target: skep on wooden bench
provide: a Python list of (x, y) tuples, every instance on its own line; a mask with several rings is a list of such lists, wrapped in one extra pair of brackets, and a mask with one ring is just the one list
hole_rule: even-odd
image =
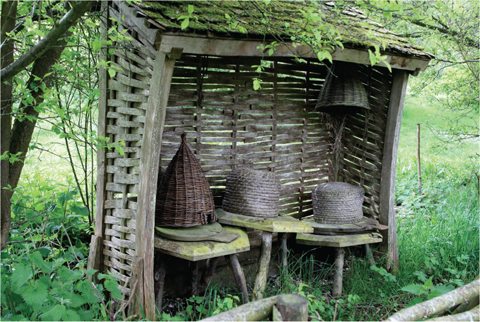
[[(97, 198), (95, 228), (89, 259), (89, 267), (113, 273), (119, 277), (121, 291), (128, 297), (136, 283), (133, 312), (139, 313), (142, 306), (147, 319), (155, 319), (154, 272), (154, 220), (156, 191), (159, 174), (176, 152), (179, 133), (188, 132), (188, 142), (200, 161), (213, 192), (216, 205), (221, 206), (226, 177), (231, 170), (243, 166), (274, 172), (281, 182), (280, 213), (299, 219), (312, 214), (311, 191), (317, 185), (333, 180), (333, 173), (338, 173), (337, 180), (361, 186), (365, 189), (364, 216), (378, 219), (386, 227), (380, 249), (389, 257), (389, 265), (398, 264), (394, 202), (395, 171), (401, 118), (408, 75), (423, 71), (432, 57), (385, 30), (357, 11), (351, 10), (345, 17), (349, 21), (338, 20), (338, 30), (349, 30), (342, 33), (345, 49), (332, 51), (333, 60), (357, 64), (361, 81), (368, 91), (370, 109), (347, 115), (338, 158), (333, 162), (332, 145), (337, 128), (328, 115), (316, 112), (315, 105), (327, 73), (327, 67), (316, 59), (316, 54), (307, 46), (292, 47), (281, 44), (271, 56), (267, 56), (260, 48), (274, 40), (255, 25), (248, 25), (248, 19), (242, 19), (247, 35), (229, 29), (229, 24), (224, 22), (226, 9), (243, 14), (245, 6), (254, 17), (262, 16), (249, 2), (196, 2), (194, 13), (199, 19), (186, 30), (181, 30), (179, 16), (188, 14), (188, 4), (181, 2), (167, 2), (127, 4), (123, 1), (106, 2), (102, 3), (104, 11), (103, 40), (112, 23), (118, 23), (118, 30), (131, 39), (102, 50), (103, 57), (116, 72), (112, 78), (104, 67), (100, 67), (98, 136), (109, 137), (109, 143), (124, 144), (123, 151), (98, 149), (97, 164)], [(382, 66), (370, 66), (367, 41), (360, 43), (359, 38), (368, 39), (371, 29), (388, 44), (384, 54), (393, 72)], [(301, 3), (293, 5), (280, 2), (268, 8), (278, 17), (295, 18)], [(256, 77), (262, 79), (262, 89), (253, 91), (253, 82)], [(252, 65), (265, 65), (264, 72), (258, 73)], [(292, 57), (292, 51), (305, 61), (299, 63)]]

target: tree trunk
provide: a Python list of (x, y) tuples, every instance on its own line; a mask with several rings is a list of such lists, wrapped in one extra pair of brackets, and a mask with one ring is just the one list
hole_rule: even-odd
[[(14, 59), (14, 44), (13, 39), (7, 38), (6, 33), (14, 29), (17, 10), (17, 1), (8, 1), (2, 3), (2, 12), (0, 25), (2, 29), (0, 42), (4, 45), (1, 48), (1, 64), (0, 68), (10, 65)], [(0, 156), (9, 150), (12, 119), (12, 87), (11, 83), (1, 83), (1, 111), (0, 115), (1, 127), (1, 139)], [(10, 164), (8, 158), (1, 161), (1, 235), (0, 250), (5, 247), (11, 223), (11, 209), (10, 202), (11, 192), (5, 189), (8, 185), (8, 177)]]
[[(57, 44), (48, 50), (39, 58), (35, 62), (32, 68), (31, 76), (27, 83), (27, 88), (32, 88), (32, 84), (37, 89), (32, 89), (33, 105), (26, 105), (22, 102), (21, 112), (28, 117), (16, 118), (12, 128), (5, 119), (5, 126), (3, 121), (4, 117), (2, 115), (2, 153), (7, 150), (12, 154), (20, 153), (17, 157), (22, 160), (9, 164), (5, 172), (2, 162), (2, 188), (4, 184), (3, 181), (8, 180), (4, 186), (10, 185), (12, 189), (16, 188), (23, 168), (25, 159), (37, 121), (39, 113), (35, 108), (43, 101), (43, 91), (38, 87), (42, 84), (35, 80), (35, 76), (41, 79), (48, 86), (51, 76), (44, 79), (45, 75), (50, 71), (52, 67), (59, 59), (68, 42), (64, 39), (60, 39)], [(11, 223), (11, 205), (10, 200), (13, 194), (13, 190), (2, 190), (2, 211), (1, 215), (2, 223), (2, 237), (1, 235), (2, 249), (5, 247)], [(3, 142), (4, 136), (9, 138), (9, 142)], [(67, 32), (66, 37), (72, 33)], [(3, 87), (2, 85), (2, 99), (3, 97)]]

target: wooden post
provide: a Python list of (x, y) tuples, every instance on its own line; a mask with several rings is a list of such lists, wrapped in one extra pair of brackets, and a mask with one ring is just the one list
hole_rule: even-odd
[(336, 256), (334, 276), (333, 289), (332, 293), (334, 297), (336, 297), (341, 296), (342, 292), (343, 281), (343, 277), (344, 255), (344, 248), (340, 247), (336, 248), (335, 247), (335, 252)]
[(172, 49), (170, 56), (161, 51), (157, 52), (153, 70), (153, 75), (150, 85), (150, 95), (148, 99), (140, 161), (140, 166), (138, 196), (138, 205), (136, 221), (136, 238), (135, 243), (137, 256), (144, 259), (144, 283), (137, 286), (137, 293), (141, 288), (145, 294), (143, 306), (146, 319), (155, 320), (154, 272), (154, 217), (161, 145), (167, 105), (173, 71), (176, 59), (180, 57), (182, 49)]
[(400, 129), (408, 77), (408, 72), (400, 70), (394, 70), (393, 81), (390, 96), (387, 120), (384, 143), (380, 189), (380, 215), (379, 220), (381, 224), (388, 226), (388, 230), (382, 231), (383, 239), (380, 249), (387, 254), (388, 259), (387, 264), (388, 269), (394, 267), (398, 270), (398, 250), (396, 230), (396, 222), (394, 206), (395, 194), (395, 177)]
[(421, 156), (420, 149), (420, 123), (417, 123), (417, 163), (418, 181), (420, 191), (422, 187), (421, 176), (421, 163), (420, 154)]
[(271, 255), (272, 243), (272, 233), (264, 231), (262, 234), (262, 241), (261, 256), (260, 256), (255, 285), (253, 292), (253, 301), (260, 300), (263, 296), (263, 292), (265, 288), (268, 275), (269, 264)]
[(249, 302), (248, 296), (248, 292), (246, 284), (246, 281), (243, 270), (238, 260), (238, 255), (236, 254), (231, 254), (233, 255), (229, 255), (225, 256), (226, 262), (230, 264), (235, 278), (238, 285), (243, 295), (243, 300), (244, 304)]
[(142, 308), (144, 305), (144, 298), (145, 296), (143, 287), (141, 287), (144, 283), (143, 273), (144, 269), (144, 261), (142, 257), (135, 256), (132, 266), (132, 274), (131, 281), (130, 285), (134, 285), (137, 280), (137, 286), (135, 290), (133, 301), (133, 306), (129, 310), (129, 315), (139, 314), (137, 315), (142, 319)]
[[(102, 148), (97, 148), (97, 172), (96, 195), (95, 236), (101, 237), (101, 241), (103, 244), (104, 232), (104, 213), (105, 191), (106, 173), (105, 169), (106, 153)], [(106, 122), (107, 104), (110, 93), (108, 86), (108, 74), (106, 68), (102, 66), (99, 69), (99, 89), (100, 93), (99, 100), (98, 122), (97, 131), (99, 137), (106, 137)], [(103, 14), (101, 30), (101, 39), (104, 40), (107, 38), (107, 31), (111, 22), (109, 18), (108, 2), (102, 2), (101, 7)], [(92, 259), (92, 268), (101, 270), (101, 268), (103, 245), (101, 244), (94, 247), (94, 251), (99, 251), (100, 253), (99, 258)], [(106, 46), (103, 45), (100, 54), (100, 59), (105, 61), (109, 60)], [(92, 253), (92, 248), (91, 246), (90, 255), (98, 255)], [(93, 236), (92, 237), (92, 246), (94, 241)]]
[[(90, 248), (87, 266), (87, 269), (95, 269), (99, 271), (101, 271), (102, 266), (103, 252), (102, 254), (103, 246), (103, 238), (99, 236), (95, 235), (92, 235)], [(97, 283), (96, 278), (97, 273), (92, 278), (91, 280)]]
[(284, 273), (288, 276), (288, 262), (287, 257), (288, 253), (287, 248), (287, 234), (285, 233), (278, 233), (278, 238), (280, 245), (279, 259), (279, 263), (283, 269)]
[(157, 255), (159, 257), (156, 261), (155, 274), (154, 279), (155, 277), (155, 289), (157, 290), (156, 295), (156, 305), (159, 312), (160, 313), (162, 312), (163, 298), (163, 292), (165, 280), (165, 278), (167, 270), (166, 264), (164, 259), (164, 255), (158, 252)]

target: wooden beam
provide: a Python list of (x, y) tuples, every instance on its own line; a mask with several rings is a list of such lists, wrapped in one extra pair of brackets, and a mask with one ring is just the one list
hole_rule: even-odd
[(119, 17), (123, 25), (129, 29), (133, 29), (137, 32), (153, 46), (158, 39), (159, 35), (159, 30), (155, 28), (148, 28), (148, 22), (146, 19), (136, 16), (136, 9), (130, 6), (124, 1), (119, 1), (115, 3), (117, 3), (122, 17)]
[[(263, 41), (255, 39), (231, 39), (211, 38), (203, 37), (199, 35), (182, 35), (162, 34), (160, 42), (160, 46), (161, 50), (168, 50), (173, 47), (180, 47), (184, 49), (183, 53), (194, 54), (225, 56), (236, 56), (263, 57), (265, 53), (260, 49), (262, 44), (267, 45)], [(385, 53), (388, 56), (386, 62), (394, 69), (406, 70), (416, 74), (420, 71), (424, 71), (430, 60), (422, 58), (406, 57)], [(346, 48), (342, 50), (336, 50), (332, 52), (333, 60), (349, 62), (370, 65), (369, 53), (365, 50), (353, 49)], [(295, 47), (288, 45), (278, 45), (271, 57), (291, 57), (295, 54), (303, 58), (316, 58), (317, 56), (309, 46), (305, 45)], [(385, 67), (384, 62), (378, 65)]]
[(145, 295), (143, 305), (145, 317), (150, 320), (155, 320), (154, 272), (154, 229), (156, 194), (162, 138), (166, 113), (166, 107), (169, 95), (174, 66), (176, 59), (167, 57), (166, 53), (159, 51), (156, 56), (150, 87), (149, 96), (147, 104), (146, 119), (140, 159), (140, 167), (138, 195), (138, 206), (136, 222), (136, 256), (144, 259), (144, 270), (143, 285), (139, 286)]
[(393, 80), (389, 104), (384, 143), (380, 189), (380, 224), (388, 226), (388, 230), (382, 231), (383, 239), (380, 249), (387, 253), (388, 258), (387, 267), (389, 269), (393, 266), (398, 270), (398, 251), (396, 227), (396, 221), (394, 205), (395, 199), (395, 179), (398, 150), (399, 137), (407, 84), (408, 78), (408, 73), (404, 71), (396, 70), (393, 75)]
[[(95, 235), (104, 238), (104, 210), (106, 179), (106, 164), (106, 153), (104, 149), (98, 148), (97, 151), (97, 172), (96, 197)], [(108, 86), (108, 74), (106, 68), (102, 66), (99, 69), (99, 91), (100, 89), (99, 102), (98, 121), (97, 132), (99, 137), (106, 137), (106, 122), (107, 104), (110, 93)], [(105, 40), (107, 36), (107, 31), (110, 25), (109, 10), (107, 10), (108, 2), (102, 2), (101, 9), (102, 7), (103, 16), (102, 21), (106, 22), (101, 24), (101, 39)], [(103, 45), (100, 54), (100, 59), (106, 61), (108, 60), (107, 53), (107, 49), (105, 45)], [(100, 268), (94, 267), (96, 269)]]

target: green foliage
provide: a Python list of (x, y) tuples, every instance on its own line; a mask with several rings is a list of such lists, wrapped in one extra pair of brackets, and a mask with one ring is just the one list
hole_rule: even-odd
[[(1, 273), (2, 284), (1, 293), (2, 320), (29, 320), (60, 321), (103, 320), (107, 317), (102, 306), (105, 299), (104, 290), (101, 284), (95, 285), (90, 282), (82, 267), (68, 268), (71, 264), (64, 252), (56, 252), (47, 248), (35, 249), (27, 245), (24, 252), (16, 251), (10, 248), (2, 252)], [(112, 277), (108, 276), (104, 283), (110, 285), (106, 288), (118, 292), (118, 284)]]

